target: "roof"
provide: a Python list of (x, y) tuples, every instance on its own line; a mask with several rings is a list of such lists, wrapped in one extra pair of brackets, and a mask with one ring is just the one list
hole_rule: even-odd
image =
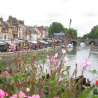
[(9, 26), (11, 26), (8, 21), (5, 21), (5, 23)]
[(42, 33), (43, 33), (44, 27), (42, 26), (38, 26), (40, 27), (36, 27), (39, 32)]
[(65, 33), (61, 31), (60, 33), (54, 33), (54, 35), (64, 35), (65, 37)]
[(30, 33), (35, 33), (36, 31), (34, 27), (27, 27), (27, 31), (28, 35)]
[(12, 24), (20, 24), (20, 23), (16, 18), (12, 18)]

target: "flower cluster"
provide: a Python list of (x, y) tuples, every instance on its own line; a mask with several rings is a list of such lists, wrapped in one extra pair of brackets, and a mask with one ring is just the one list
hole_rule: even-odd
[(81, 72), (82, 70), (82, 74), (86, 69), (86, 67), (90, 67), (91, 65), (91, 61), (90, 63), (89, 58), (87, 58), (83, 60), (83, 64), (84, 63), (82, 67), (81, 65), (82, 69)]
[[(15, 94), (8, 98), (19, 98), (17, 97), (22, 98), (40, 98), (40, 95), (38, 94), (34, 94), (31, 96), (26, 96), (24, 92), (23, 94), (23, 91), (19, 91), (18, 94)], [(5, 96), (8, 96), (8, 93), (3, 91), (4, 90), (0, 89), (0, 98), (5, 98)], [(27, 87), (27, 92), (29, 92), (30, 91)]]
[(10, 48), (9, 51), (12, 51), (10, 50), (15, 51), (16, 49), (16, 45), (12, 43), (9, 47)]

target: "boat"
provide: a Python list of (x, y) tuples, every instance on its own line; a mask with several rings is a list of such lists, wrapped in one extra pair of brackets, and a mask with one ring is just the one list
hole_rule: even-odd
[(67, 48), (73, 48), (73, 44), (69, 44), (68, 43)]

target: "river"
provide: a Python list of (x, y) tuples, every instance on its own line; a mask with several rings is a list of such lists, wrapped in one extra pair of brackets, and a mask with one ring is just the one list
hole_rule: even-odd
[[(67, 58), (68, 56), (68, 59), (66, 63), (66, 66), (71, 66), (70, 73), (71, 74), (72, 74), (75, 68), (75, 64), (77, 63), (77, 68), (78, 66), (77, 70), (78, 68), (78, 73), (77, 74), (78, 76), (82, 74), (81, 73), (82, 67), (80, 67), (84, 65), (83, 60), (84, 62), (84, 59), (88, 58), (90, 49), (91, 49), (91, 46), (85, 46), (85, 43), (81, 43), (80, 46), (74, 46), (72, 50), (71, 48), (70, 50), (66, 55)], [(93, 78), (93, 73), (92, 75), (89, 71), (89, 70), (93, 71), (91, 70), (97, 70), (98, 72), (98, 46), (93, 46), (91, 54), (91, 58), (90, 56), (89, 61), (91, 64), (90, 63), (91, 66), (86, 68), (85, 72), (84, 73), (84, 77), (90, 80), (90, 81), (94, 78), (97, 77), (96, 79), (98, 80), (98, 75), (94, 75), (94, 76)]]
[[(67, 49), (68, 51), (65, 56), (68, 58), (67, 63), (66, 61), (65, 66), (70, 66), (71, 67), (70, 72), (70, 77), (72, 75), (76, 66), (77, 63), (77, 70), (78, 68), (77, 76), (80, 76), (81, 74), (82, 67), (80, 67), (84, 65), (83, 61), (87, 58), (88, 58), (90, 50), (91, 50), (91, 46), (85, 46), (85, 43), (81, 43), (80, 46), (74, 46), (73, 48)], [(94, 80), (98, 80), (98, 75), (94, 75), (88, 71), (90, 70), (90, 71), (94, 70), (98, 71), (98, 46), (93, 46), (91, 54), (91, 58), (90, 56), (89, 61), (91, 66), (86, 68), (85, 73), (84, 71), (84, 76), (87, 80), (88, 79), (93, 83), (96, 81)], [(45, 70), (47, 69), (48, 70), (47, 66), (46, 65)], [(59, 55), (60, 52), (61, 51), (57, 52)]]

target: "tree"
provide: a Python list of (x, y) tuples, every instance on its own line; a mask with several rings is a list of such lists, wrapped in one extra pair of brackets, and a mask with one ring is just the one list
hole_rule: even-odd
[(98, 25), (97, 25), (92, 28), (90, 33), (84, 35), (83, 38), (94, 38), (92, 39), (97, 38), (98, 38)]
[(49, 36), (51, 36), (55, 33), (58, 33), (62, 31), (64, 32), (64, 28), (62, 24), (57, 22), (53, 22), (50, 26), (48, 30), (49, 32)]
[(48, 30), (49, 32), (49, 36), (51, 36), (55, 33), (60, 33), (62, 30), (65, 34), (66, 37), (68, 33), (69, 32), (69, 37), (73, 38), (77, 38), (77, 30), (76, 30), (72, 28), (71, 27), (70, 32), (69, 31), (69, 29), (65, 28), (64, 28), (62, 24), (57, 22), (53, 22), (50, 26)]
[(77, 38), (77, 30), (76, 30), (72, 28), (71, 27), (69, 32), (68, 30), (69, 34), (69, 37), (72, 38)]

